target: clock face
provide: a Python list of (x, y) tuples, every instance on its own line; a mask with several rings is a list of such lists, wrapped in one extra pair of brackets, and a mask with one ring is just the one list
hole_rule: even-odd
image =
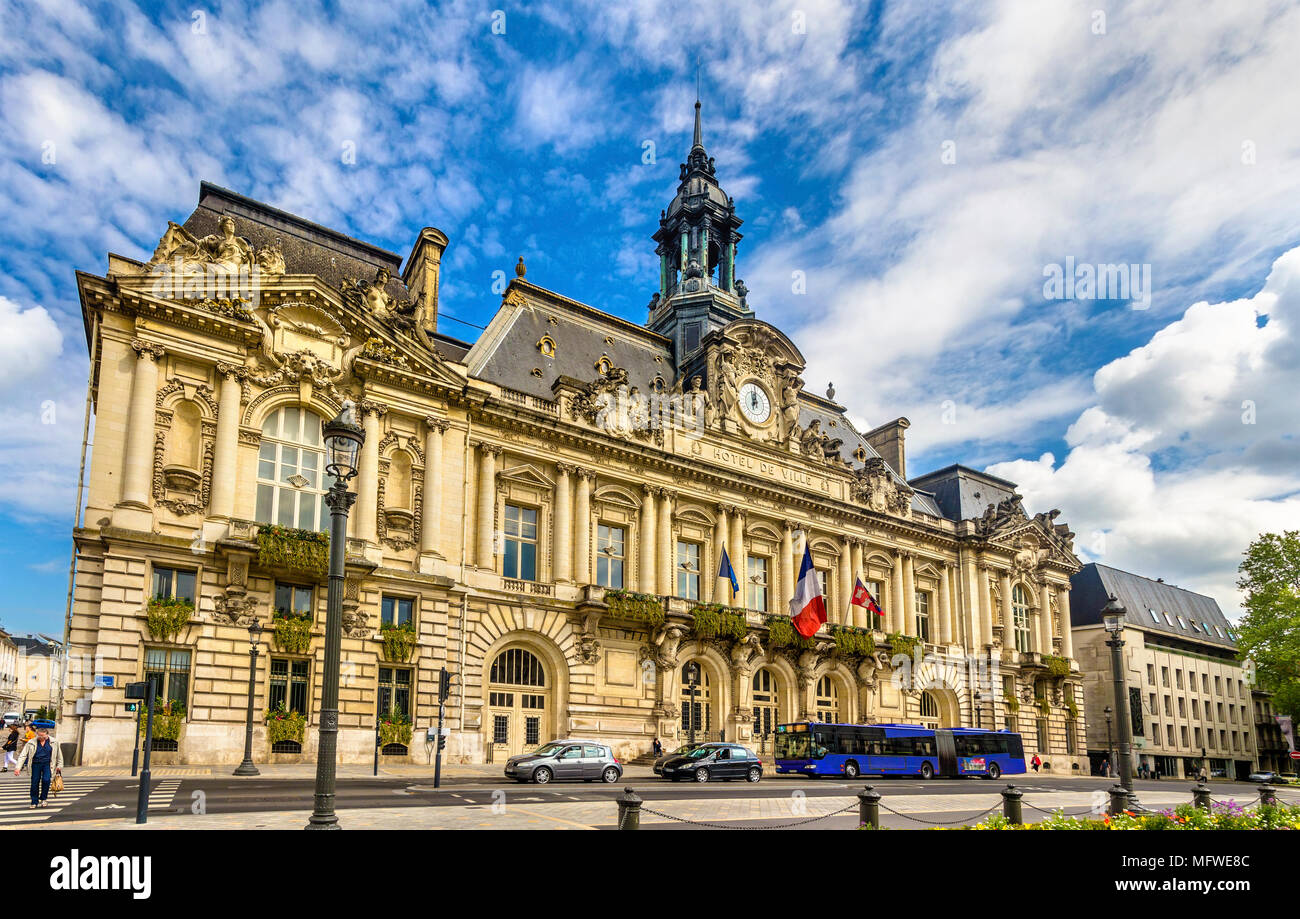
[(764, 424), (771, 415), (771, 401), (763, 388), (752, 382), (747, 382), (740, 389), (739, 394), (740, 408), (747, 419), (756, 424)]

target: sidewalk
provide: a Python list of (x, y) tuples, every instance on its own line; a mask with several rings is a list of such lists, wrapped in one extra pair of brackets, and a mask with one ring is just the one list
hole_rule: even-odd
[[(232, 776), (237, 764), (213, 764), (209, 765), (152, 766), (151, 778), (168, 777)], [(503, 766), (499, 764), (444, 764), (441, 771), (442, 778), (504, 780)], [(259, 775), (251, 778), (262, 779), (313, 779), (316, 774), (316, 763), (291, 764), (258, 764)], [(432, 781), (434, 765), (406, 764), (394, 764), (386, 765), (381, 762), (377, 772), (379, 778), (426, 778)], [(127, 766), (106, 766), (64, 767), (63, 774), (68, 777), (109, 778), (131, 777), (131, 767)], [(369, 764), (338, 764), (336, 774), (340, 778), (373, 778), (373, 766)], [(628, 767), (627, 774), (631, 776), (650, 776), (650, 767)]]

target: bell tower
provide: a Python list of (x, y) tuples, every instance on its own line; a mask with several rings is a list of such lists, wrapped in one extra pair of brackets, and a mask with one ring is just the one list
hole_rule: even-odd
[(677, 193), (661, 216), (658, 231), (653, 235), (660, 266), (659, 290), (651, 300), (647, 327), (674, 339), (678, 368), (688, 363), (708, 333), (736, 319), (753, 316), (746, 303), (747, 288), (736, 276), (736, 249), (742, 235), (737, 231), (742, 222), (736, 215), (734, 200), (728, 197), (717, 182), (713, 158), (708, 156), (702, 141), (701, 105), (698, 99), (695, 104), (694, 140), (686, 161), (681, 165)]

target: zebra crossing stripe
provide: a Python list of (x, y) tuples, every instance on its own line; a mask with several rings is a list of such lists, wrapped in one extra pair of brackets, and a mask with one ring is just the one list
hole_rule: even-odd
[(22, 779), (12, 783), (0, 785), (0, 824), (10, 824), (46, 821), (69, 805), (106, 784), (102, 781), (92, 781), (81, 779), (65, 779), (64, 791), (58, 795), (50, 795), (47, 807), (34, 810), (30, 809), (30, 785)]
[(180, 779), (168, 779), (160, 782), (151, 792), (148, 799), (148, 809), (170, 809), (181, 784)]

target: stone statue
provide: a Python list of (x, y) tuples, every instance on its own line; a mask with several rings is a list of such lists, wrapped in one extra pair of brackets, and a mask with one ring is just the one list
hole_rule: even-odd
[(720, 380), (719, 393), (720, 417), (719, 422), (734, 417), (738, 406), (738, 385), (735, 371), (732, 361), (735, 354), (729, 349), (724, 351), (719, 360)]
[(792, 369), (786, 372), (782, 390), (781, 405), (782, 414), (788, 438), (794, 439), (798, 431), (798, 396), (803, 383)]
[(748, 289), (742, 279), (737, 279), (734, 283), (735, 291), (739, 299), (739, 304), (742, 309), (748, 309), (747, 304), (747, 299)]

